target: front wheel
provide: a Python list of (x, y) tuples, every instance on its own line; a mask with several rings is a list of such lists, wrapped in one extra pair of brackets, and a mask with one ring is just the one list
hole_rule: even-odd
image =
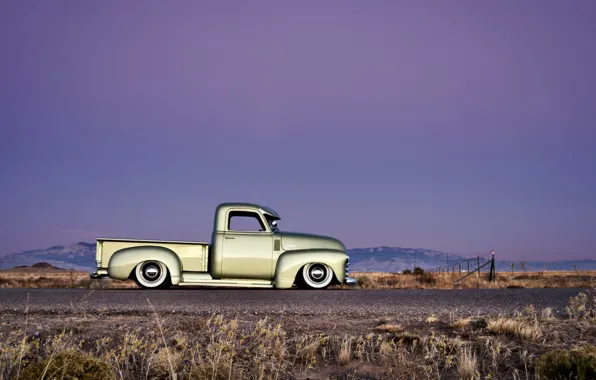
[(159, 261), (145, 261), (137, 265), (135, 269), (135, 280), (141, 287), (155, 289), (165, 288), (169, 286), (170, 282), (169, 274), (167, 266), (163, 263)]
[(300, 282), (304, 287), (312, 289), (324, 289), (328, 287), (331, 283), (333, 279), (334, 274), (332, 269), (328, 265), (320, 263), (311, 263), (306, 265), (302, 269)]

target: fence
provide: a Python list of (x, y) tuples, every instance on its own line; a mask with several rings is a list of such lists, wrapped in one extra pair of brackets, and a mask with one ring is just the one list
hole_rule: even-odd
[(494, 281), (496, 278), (496, 271), (494, 250), (487, 253), (479, 254), (475, 257), (450, 263), (447, 265), (425, 270), (431, 273), (444, 273), (459, 274), (460, 277), (453, 282), (457, 283), (475, 273), (479, 276), (484, 271), (488, 276), (490, 281)]

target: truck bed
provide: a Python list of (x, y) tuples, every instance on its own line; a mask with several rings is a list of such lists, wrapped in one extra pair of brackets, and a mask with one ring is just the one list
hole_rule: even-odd
[(98, 268), (107, 269), (111, 256), (116, 252), (125, 248), (145, 246), (160, 247), (170, 250), (178, 255), (182, 264), (182, 270), (188, 272), (208, 272), (209, 242), (176, 241), (156, 240), (119, 239), (115, 238), (97, 238), (96, 259), (98, 264)]

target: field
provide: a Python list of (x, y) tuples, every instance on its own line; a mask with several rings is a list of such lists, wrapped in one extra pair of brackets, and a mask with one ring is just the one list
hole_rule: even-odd
[(360, 287), (370, 289), (396, 288), (411, 289), (430, 289), (483, 288), (550, 288), (554, 287), (561, 288), (590, 287), (596, 283), (596, 271), (551, 271), (547, 272), (498, 272), (494, 282), (489, 282), (487, 273), (472, 274), (458, 284), (453, 283), (461, 276), (457, 273), (423, 273), (418, 275), (412, 274), (373, 273), (357, 272), (352, 273), (353, 277), (357, 278)]
[[(133, 281), (90, 281), (86, 272), (51, 270), (0, 271), (0, 288), (82, 288), (59, 291), (86, 293), (83, 297), (65, 295), (59, 299), (55, 291), (45, 291), (36, 299), (17, 289), (5, 289), (3, 311), (0, 315), (0, 379), (301, 379), (554, 379), (596, 379), (596, 292), (593, 272), (555, 272), (499, 273), (496, 282), (488, 282), (484, 275), (469, 277), (460, 288), (504, 288), (498, 292), (517, 293), (516, 288), (583, 287), (567, 300), (563, 311), (528, 303), (512, 312), (501, 305), (498, 312), (480, 313), (484, 297), (468, 304), (469, 311), (430, 312), (440, 299), (423, 301), (414, 293), (415, 313), (404, 314), (412, 305), (393, 305), (393, 312), (384, 313), (381, 303), (371, 309), (361, 300), (363, 311), (339, 315), (323, 305), (315, 313), (304, 313), (301, 308), (284, 309), (292, 294), (306, 304), (322, 299), (319, 292), (265, 293), (262, 307), (250, 300), (260, 293), (255, 291), (238, 294), (231, 290), (219, 292), (163, 291), (160, 298), (152, 293), (108, 289), (137, 287)], [(370, 299), (372, 289), (454, 289), (452, 275), (405, 275), (385, 273), (353, 273), (360, 283), (355, 292), (338, 290), (332, 298), (361, 293)], [(188, 297), (193, 301), (177, 301), (197, 307), (197, 312), (180, 310), (165, 301), (169, 294)], [(146, 305), (145, 310), (136, 306), (116, 312), (115, 300), (124, 296)], [(87, 294), (102, 292), (105, 305), (87, 301)], [(8, 294), (17, 294), (19, 307), (9, 306)], [(218, 309), (207, 297), (233, 307)], [(252, 307), (248, 309), (239, 303), (241, 298)], [(404, 302), (406, 298), (395, 296), (393, 302)], [(478, 292), (471, 290), (453, 290), (457, 292)], [(41, 301), (54, 306), (46, 308)], [(488, 295), (495, 290), (482, 290)]]
[(100, 281), (94, 281), (89, 278), (89, 272), (69, 270), (57, 270), (39, 270), (35, 271), (27, 270), (4, 270), (0, 271), (0, 288), (92, 288), (96, 287), (107, 288), (138, 288), (138, 286), (133, 280), (123, 281), (108, 279), (104, 279)]
[[(565, 315), (550, 308), (537, 308), (530, 304), (512, 313), (488, 315), (461, 316), (420, 313), (416, 318), (405, 319), (395, 314), (380, 315), (374, 310), (367, 316), (311, 315), (291, 312), (269, 313), (270, 308), (253, 313), (221, 311), (209, 315), (177, 313), (166, 307), (154, 307), (159, 301), (149, 292), (90, 290), (83, 293), (102, 292), (106, 295), (124, 292), (149, 306), (145, 312), (115, 314), (91, 309), (84, 296), (67, 311), (31, 312), (33, 304), (40, 299), (25, 297), (19, 301), (25, 311), (14, 309), (0, 313), (0, 379), (301, 379), (369, 379), (557, 379), (596, 379), (596, 292), (588, 289), (568, 299)], [(192, 291), (163, 291), (159, 294), (198, 294)]]
[[(358, 279), (358, 287), (365, 289), (441, 289), (474, 288), (541, 288), (560, 287), (564, 288), (589, 287), (596, 283), (596, 271), (553, 271), (549, 272), (498, 272), (496, 281), (489, 282), (487, 273), (473, 274), (458, 284), (454, 284), (455, 280), (459, 278), (459, 274), (443, 273), (438, 274), (424, 273), (419, 275), (366, 272), (354, 272), (350, 275)], [(34, 271), (30, 270), (6, 270), (0, 271), (0, 288), (135, 288), (139, 286), (133, 281), (124, 281), (105, 279), (98, 281), (90, 281), (88, 272), (50, 269)], [(345, 286), (337, 286), (334, 288), (345, 288)]]

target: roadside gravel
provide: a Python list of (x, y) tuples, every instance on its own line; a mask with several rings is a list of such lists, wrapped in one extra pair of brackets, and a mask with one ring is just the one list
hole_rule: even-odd
[(185, 288), (164, 290), (48, 289), (0, 289), (0, 313), (13, 314), (33, 313), (38, 314), (72, 314), (82, 312), (93, 315), (145, 315), (152, 310), (151, 305), (161, 314), (176, 314), (207, 315), (219, 312), (226, 315), (285, 316), (325, 316), (370, 318), (390, 315), (403, 321), (420, 320), (421, 316), (436, 315), (448, 315), (460, 317), (483, 315), (510, 314), (531, 305), (538, 311), (549, 306), (555, 315), (563, 315), (569, 299), (585, 289), (576, 288), (502, 289), (422, 290), (363, 290), (359, 289), (311, 291), (298, 290)]

